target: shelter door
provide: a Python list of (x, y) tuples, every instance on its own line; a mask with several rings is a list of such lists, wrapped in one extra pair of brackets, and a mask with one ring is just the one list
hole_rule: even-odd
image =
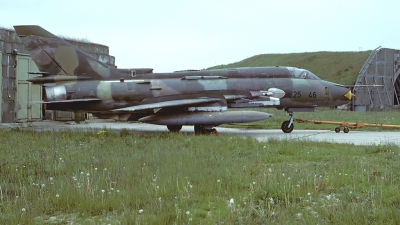
[(33, 103), (31, 102), (36, 101), (40, 101), (42, 97), (42, 89), (40, 85), (35, 85), (25, 80), (35, 76), (27, 73), (33, 71), (39, 71), (32, 59), (28, 56), (22, 55), (18, 55), (16, 61), (17, 59), (16, 77), (17, 75), (17, 102), (16, 106), (17, 116), (16, 121), (19, 122), (38, 120), (42, 119), (42, 108), (41, 104)]

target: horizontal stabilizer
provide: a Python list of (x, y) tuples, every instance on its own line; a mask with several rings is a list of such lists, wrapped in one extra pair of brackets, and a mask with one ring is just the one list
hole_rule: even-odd
[(200, 104), (211, 103), (220, 101), (220, 99), (218, 98), (202, 98), (200, 99), (184, 99), (167, 101), (154, 103), (145, 104), (134, 106), (128, 107), (112, 110), (113, 111), (130, 112), (146, 110), (157, 109), (169, 107), (195, 106)]
[(84, 102), (88, 102), (101, 101), (101, 99), (95, 98), (86, 98), (82, 99), (71, 99), (67, 100), (53, 101), (46, 101), (48, 102), (42, 101), (32, 101), (31, 103), (41, 104), (45, 104), (60, 103), (69, 103)]
[(40, 74), (44, 76), (50, 75), (51, 74), (47, 72), (35, 71), (29, 71), (28, 74)]

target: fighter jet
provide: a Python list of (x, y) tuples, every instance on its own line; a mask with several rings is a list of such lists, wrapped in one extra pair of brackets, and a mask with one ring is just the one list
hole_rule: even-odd
[(42, 103), (47, 110), (56, 110), (90, 112), (95, 116), (102, 118), (110, 118), (127, 121), (138, 121), (151, 124), (166, 125), (170, 132), (179, 132), (183, 125), (194, 125), (195, 134), (207, 134), (216, 132), (215, 127), (227, 123), (245, 123), (268, 119), (273, 115), (260, 111), (228, 110), (230, 108), (266, 108), (270, 107), (282, 109), (289, 113), (290, 118), (282, 123), (281, 128), (283, 132), (290, 133), (293, 129), (293, 112), (309, 112), (314, 111), (315, 107), (332, 107), (349, 103), (353, 95), (349, 89), (341, 85), (322, 80), (306, 69), (279, 66), (273, 67), (242, 68), (189, 71), (182, 71), (167, 73), (154, 73), (152, 68), (119, 69), (103, 63), (39, 26), (31, 25), (13, 26), (40, 71), (33, 73), (39, 76), (27, 80), (33, 83), (43, 85), (43, 99)]

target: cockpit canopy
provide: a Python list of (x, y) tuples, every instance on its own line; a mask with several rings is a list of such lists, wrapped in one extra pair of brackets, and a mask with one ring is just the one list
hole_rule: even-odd
[(307, 70), (293, 67), (287, 67), (292, 78), (306, 79), (319, 80), (321, 79), (315, 75), (311, 72)]

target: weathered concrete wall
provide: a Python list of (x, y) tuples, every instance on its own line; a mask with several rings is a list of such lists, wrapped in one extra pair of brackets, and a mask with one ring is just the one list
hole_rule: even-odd
[(11, 54), (13, 50), (13, 49), (17, 49), (20, 53), (27, 53), (27, 51), (24, 47), (20, 41), (18, 36), (14, 30), (11, 30), (0, 28), (0, 51), (7, 54)]
[(2, 85), (1, 114), (0, 118), (1, 122), (14, 122), (16, 115), (15, 109), (16, 89), (16, 75), (15, 71), (16, 67), (15, 60), (15, 54), (13, 54), (13, 49), (18, 49), (21, 53), (23, 47), (15, 31), (6, 29), (0, 29), (0, 51), (2, 55), (1, 67), (2, 73), (1, 81)]
[(87, 53), (91, 55), (100, 61), (109, 65), (114, 66), (115, 66), (115, 57), (109, 55), (109, 47), (104, 45), (92, 43), (85, 42), (81, 42), (67, 39), (68, 42)]

